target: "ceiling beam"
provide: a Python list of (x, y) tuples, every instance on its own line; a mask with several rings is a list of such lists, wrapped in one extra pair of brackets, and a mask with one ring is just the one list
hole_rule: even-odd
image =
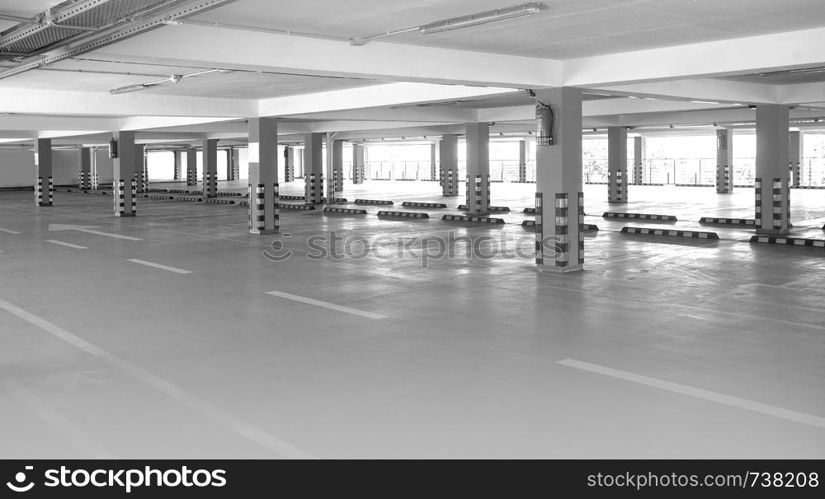
[(156, 94), (148, 92), (114, 95), (108, 93), (63, 91), (17, 88), (0, 88), (0, 113), (88, 116), (170, 116), (232, 118), (243, 118), (256, 116), (258, 111), (257, 101), (253, 100), (176, 96)]
[(263, 116), (276, 116), (287, 117), (315, 113), (378, 107), (383, 106), (393, 106), (450, 101), (509, 93), (513, 89), (406, 82), (330, 91), (260, 100), (258, 115)]
[(709, 78), (693, 78), (689, 79), (636, 83), (627, 84), (591, 86), (590, 89), (605, 92), (612, 95), (619, 95), (673, 99), (710, 101), (749, 104), (761, 104), (779, 103), (777, 86), (768, 84)]
[[(305, 74), (363, 78), (376, 81), (407, 81), (498, 86), (514, 88), (557, 85), (561, 83), (562, 70), (561, 63), (555, 60), (380, 42), (374, 42), (364, 46), (353, 46), (346, 42), (229, 28), (183, 24), (154, 31), (150, 36), (138, 36), (97, 52), (105, 57), (132, 62), (148, 63), (152, 61), (175, 65), (217, 66), (222, 68), (290, 72)], [(164, 47), (160, 54), (156, 47)]]
[(595, 86), (609, 84), (634, 82), (763, 72), (767, 70), (825, 64), (825, 44), (817, 42), (825, 38), (825, 27), (804, 30), (676, 46), (565, 60), (563, 84), (569, 86)]

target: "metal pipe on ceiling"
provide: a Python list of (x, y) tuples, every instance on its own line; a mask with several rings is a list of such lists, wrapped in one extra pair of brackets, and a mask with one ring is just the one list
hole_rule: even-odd
[[(237, 0), (182, 0), (172, 3), (174, 7), (154, 14), (149, 19), (127, 22), (122, 26), (101, 30), (74, 45), (65, 44), (42, 56), (21, 63), (15, 67), (0, 73), (0, 80), (50, 64), (84, 54), (163, 26), (169, 21), (184, 16), (192, 15), (230, 3)], [(105, 0), (87, 0), (89, 1), (103, 2)]]
[(37, 20), (35, 19), (18, 16), (7, 14), (0, 13), (0, 20), (3, 20), (15, 22), (23, 24), (28, 24), (37, 22)]

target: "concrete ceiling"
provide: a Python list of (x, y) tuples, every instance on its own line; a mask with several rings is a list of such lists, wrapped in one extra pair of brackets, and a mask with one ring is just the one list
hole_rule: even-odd
[[(486, 0), (424, 0), (415, 2), (391, 0), (318, 0), (309, 3), (290, 0), (235, 0), (223, 6), (91, 51), (0, 80), (0, 142), (25, 141), (37, 136), (83, 141), (104, 139), (110, 129), (140, 130), (145, 140), (196, 140), (205, 136), (243, 141), (246, 117), (281, 116), (281, 134), (295, 137), (308, 132), (340, 131), (350, 138), (451, 133), (473, 120), (495, 122), (498, 131), (532, 130), (533, 102), (524, 89), (570, 85), (585, 89), (585, 126), (591, 128), (615, 125), (634, 126), (738, 124), (754, 119), (749, 104), (784, 103), (796, 107), (794, 117), (825, 117), (825, 71), (799, 69), (825, 67), (825, 11), (820, 0), (626, 0), (546, 0), (547, 9), (536, 16), (427, 36), (413, 32), (352, 46), (348, 39), (508, 6), (518, 3)], [(0, 0), (0, 14), (30, 18), (62, 2)], [(111, 96), (109, 89), (142, 84), (205, 70), (224, 70), (149, 87), (139, 92)], [(16, 23), (0, 20), (0, 31), (7, 32)]]
[[(553, 59), (565, 59), (798, 30), (825, 25), (825, 10), (821, 0), (549, 0), (545, 11), (536, 16), (458, 31), (427, 35), (421, 35), (415, 32), (387, 38), (391, 42)], [(195, 17), (200, 20), (224, 22), (315, 33), (346, 38), (373, 34), (522, 3), (518, 0), (317, 0), (311, 2), (292, 0), (273, 2), (269, 0), (245, 0)]]

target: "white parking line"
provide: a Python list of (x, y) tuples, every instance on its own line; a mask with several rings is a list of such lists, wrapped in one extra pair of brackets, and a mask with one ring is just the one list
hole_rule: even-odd
[(168, 266), (152, 262), (136, 259), (129, 259), (130, 262), (150, 267), (168, 271), (180, 274), (191, 274), (192, 272), (190, 271)]
[(356, 315), (367, 318), (376, 320), (385, 319), (386, 316), (370, 312), (363, 311), (344, 306), (305, 297), (277, 291), (270, 291), (265, 294), (303, 303), (317, 306), (341, 312)]
[(558, 362), (558, 364), (594, 373), (640, 384), (688, 396), (779, 418), (820, 428), (825, 428), (825, 418), (732, 396), (679, 384), (659, 379), (602, 366), (572, 359), (566, 359)]
[(222, 425), (228, 429), (281, 456), (292, 459), (312, 459), (312, 455), (232, 415), (186, 391), (173, 383), (103, 349), (53, 324), (10, 303), (0, 299), (0, 308), (37, 327), (59, 339), (99, 359), (104, 362), (129, 374), (175, 400), (189, 407), (204, 416)]
[(75, 249), (89, 249), (86, 247), (77, 245), (57, 240), (46, 240), (46, 242), (56, 245), (58, 245), (67, 247)]
[(1, 232), (18, 235), (21, 234), (20, 232), (0, 227), (0, 232)]

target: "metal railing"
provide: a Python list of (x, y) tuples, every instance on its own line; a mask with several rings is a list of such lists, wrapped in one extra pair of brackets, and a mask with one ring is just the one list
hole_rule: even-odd
[[(368, 179), (375, 180), (429, 180), (431, 176), (431, 161), (366, 161), (366, 174)], [(519, 182), (519, 160), (490, 160), (490, 177), (491, 181), (512, 182)], [(535, 181), (536, 176), (535, 160), (528, 160), (527, 169), (527, 181)], [(466, 161), (462, 160), (458, 162), (458, 178), (463, 180), (466, 176)]]

